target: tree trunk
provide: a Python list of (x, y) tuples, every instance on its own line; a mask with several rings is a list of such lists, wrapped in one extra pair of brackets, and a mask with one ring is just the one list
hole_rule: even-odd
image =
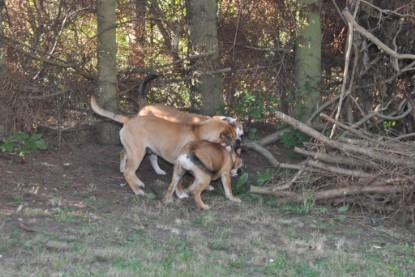
[(134, 6), (135, 10), (135, 21), (132, 23), (134, 27), (134, 33), (130, 35), (130, 53), (129, 60), (130, 64), (134, 64), (135, 66), (144, 68), (145, 66), (145, 24), (146, 26), (145, 17), (147, 9), (147, 0), (135, 0)]
[(190, 36), (191, 52), (194, 57), (194, 67), (192, 89), (196, 95), (201, 97), (201, 113), (208, 115), (213, 115), (223, 112), (224, 102), (222, 88), (222, 77), (221, 73), (214, 73), (220, 64), (220, 54), (217, 33), (217, 5), (215, 0), (187, 0), (186, 4)]
[[(116, 55), (116, 19), (115, 15), (116, 7), (116, 0), (97, 0), (97, 15), (98, 39), (97, 43), (98, 89), (98, 103), (105, 109), (113, 112), (117, 112), (117, 98), (116, 100), (117, 84)], [(107, 122), (103, 121), (98, 126), (98, 141), (102, 144), (119, 144), (119, 127), (113, 122)]]
[(5, 70), (6, 62), (6, 60), (4, 55), (5, 53), (4, 49), (3, 34), (4, 36), (3, 27), (3, 10), (5, 6), (5, 0), (0, 0), (0, 75), (2, 78)]
[(321, 0), (299, 0), (298, 31), (298, 35), (296, 43), (295, 62), (295, 79), (296, 85), (295, 98), (294, 117), (301, 121), (305, 122), (308, 118), (318, 106), (321, 98), (321, 47), (322, 35), (320, 19), (321, 4)]
[[(3, 82), (5, 82), (6, 63), (3, 38), (3, 23), (2, 25), (3, 19), (3, 13), (2, 13), (5, 6), (5, 2), (4, 0), (0, 0), (0, 87), (3, 87)], [(5, 118), (0, 114), (0, 139), (1, 139), (9, 132), (6, 129), (7, 124), (5, 124), (7, 119)], [(0, 99), (4, 98), (3, 97), (2, 92), (0, 92)]]

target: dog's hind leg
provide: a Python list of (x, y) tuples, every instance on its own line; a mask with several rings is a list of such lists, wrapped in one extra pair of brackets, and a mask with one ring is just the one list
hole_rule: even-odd
[(122, 149), (120, 153), (120, 172), (123, 173), (125, 172), (127, 161), (127, 155), (125, 149)]
[(166, 172), (159, 167), (158, 163), (158, 159), (157, 155), (153, 154), (151, 154), (150, 157), (150, 161), (153, 168), (157, 174), (162, 175), (166, 175)]
[(140, 165), (143, 158), (145, 154), (145, 148), (140, 145), (135, 145), (132, 143), (126, 143), (122, 134), (120, 137), (124, 147), (126, 151), (127, 161), (127, 166), (124, 173), (124, 176), (128, 184), (131, 188), (135, 194), (144, 195), (144, 191), (139, 188), (144, 187), (144, 183), (136, 176), (136, 171)]
[(205, 210), (209, 210), (210, 208), (210, 206), (205, 204), (201, 198), (201, 193), (209, 186), (209, 182), (201, 182), (196, 179), (195, 180), (191, 186), (192, 191), (194, 198), (195, 201), (198, 207)]

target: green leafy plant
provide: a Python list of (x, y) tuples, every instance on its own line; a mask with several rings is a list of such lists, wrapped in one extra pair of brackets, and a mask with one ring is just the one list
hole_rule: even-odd
[(263, 92), (253, 93), (246, 88), (241, 91), (235, 94), (240, 97), (239, 102), (233, 106), (234, 111), (240, 116), (249, 118), (261, 121), (266, 119), (267, 115), (274, 114), (277, 109), (279, 102), (276, 98)]
[(249, 174), (245, 172), (238, 178), (238, 180), (235, 186), (233, 186), (233, 190), (234, 194), (238, 195), (239, 194), (244, 193), (242, 192), (246, 191), (246, 186), (249, 176)]
[(264, 185), (267, 182), (275, 178), (276, 174), (273, 170), (269, 169), (266, 169), (266, 170), (259, 172), (256, 173), (256, 175), (255, 184), (258, 186)]
[(280, 140), (285, 148), (292, 148), (292, 147), (301, 145), (305, 142), (308, 142), (310, 139), (310, 137), (304, 133), (296, 129), (294, 129), (290, 131), (285, 133), (281, 136)]
[[(246, 186), (249, 176), (249, 174), (245, 172), (241, 175), (240, 175), (236, 183), (232, 182), (232, 191), (234, 195), (237, 195), (245, 193), (247, 190), (247, 186)], [(225, 193), (223, 187), (224, 186), (218, 186), (218, 191), (219, 191), (224, 194)]]
[(19, 132), (5, 139), (4, 139), (2, 144), (0, 145), (0, 149), (2, 152), (13, 153), (17, 153), (20, 157), (24, 157), (28, 154), (34, 151), (47, 149), (48, 145), (42, 138), (43, 134), (37, 134), (29, 135), (23, 132)]
[(249, 139), (252, 140), (254, 140), (256, 137), (257, 133), (257, 129), (255, 128), (249, 128), (248, 130), (248, 134), (247, 134)]

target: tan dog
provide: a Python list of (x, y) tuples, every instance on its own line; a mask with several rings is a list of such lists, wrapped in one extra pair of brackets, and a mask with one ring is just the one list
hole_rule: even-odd
[(124, 176), (128, 184), (136, 194), (145, 194), (139, 187), (144, 187), (144, 184), (135, 174), (147, 150), (173, 164), (184, 145), (192, 141), (203, 139), (218, 143), (224, 146), (230, 146), (234, 141), (236, 136), (235, 129), (227, 123), (215, 120), (208, 120), (198, 124), (187, 124), (170, 122), (163, 119), (151, 116), (136, 116), (131, 118), (108, 111), (101, 108), (97, 105), (96, 99), (93, 95), (91, 98), (91, 106), (94, 112), (102, 116), (106, 117), (123, 124), (120, 134), (120, 138), (126, 152), (128, 160)]
[(236, 176), (240, 167), (242, 166), (242, 160), (240, 154), (240, 149), (228, 152), (224, 146), (204, 140), (199, 141), (194, 141), (186, 144), (178, 156), (174, 166), (174, 170), (171, 183), (162, 200), (167, 203), (172, 201), (173, 192), (176, 191), (177, 196), (180, 198), (188, 197), (187, 193), (182, 190), (182, 176), (188, 171), (196, 178), (187, 190), (192, 192), (197, 206), (206, 210), (211, 208), (203, 202), (201, 198), (201, 193), (209, 187), (211, 181), (221, 178), (226, 197), (232, 201), (239, 202), (242, 200), (233, 196), (231, 186), (231, 176)]
[[(241, 137), (244, 133), (243, 124), (230, 117), (218, 116), (211, 117), (198, 114), (183, 112), (168, 106), (160, 104), (148, 104), (146, 100), (145, 93), (146, 87), (148, 82), (160, 76), (151, 73), (141, 82), (138, 91), (138, 97), (140, 110), (137, 115), (141, 116), (152, 115), (176, 123), (197, 124), (207, 120), (216, 119), (214, 120), (224, 121), (235, 127), (236, 133), (236, 143), (240, 143)], [(156, 155), (150, 155), (150, 159), (152, 166), (158, 175), (164, 175), (167, 173), (159, 167)], [(121, 151), (120, 156), (120, 172), (124, 172), (126, 166), (127, 158), (124, 151)]]

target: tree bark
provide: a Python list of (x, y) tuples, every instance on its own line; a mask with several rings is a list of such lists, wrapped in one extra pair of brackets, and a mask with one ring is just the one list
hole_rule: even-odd
[(224, 102), (222, 90), (222, 78), (221, 73), (214, 73), (215, 69), (217, 69), (220, 62), (220, 55), (217, 31), (217, 5), (215, 0), (187, 0), (186, 3), (188, 20), (190, 35), (192, 54), (197, 55), (209, 53), (207, 56), (199, 58), (194, 61), (194, 65), (192, 89), (196, 95), (200, 95), (201, 99), (201, 113), (208, 115), (213, 115), (218, 114), (223, 111), (224, 106)]
[[(5, 6), (5, 0), (0, 0), (0, 86), (3, 87), (3, 82), (5, 82), (6, 63), (5, 54), (5, 47), (3, 35), (3, 10)], [(6, 122), (7, 118), (3, 118), (3, 117), (0, 113), (0, 139), (1, 139), (9, 133), (9, 130), (6, 130), (7, 126)], [(0, 95), (0, 99), (4, 97), (3, 96), (1, 92)]]
[(295, 51), (295, 79), (296, 85), (295, 98), (294, 117), (305, 123), (308, 118), (318, 106), (321, 96), (321, 48), (322, 34), (320, 20), (321, 0), (310, 1), (308, 0), (298, 0), (299, 10), (300, 8), (298, 19), (298, 34)]
[(4, 36), (3, 27), (3, 10), (5, 6), (5, 0), (0, 0), (0, 76), (3, 77), (6, 64), (6, 62), (4, 54), (5, 54), (4, 50), (5, 44), (4, 46), (4, 41), (3, 34)]
[[(97, 0), (97, 28), (98, 26), (97, 47), (98, 85), (98, 103), (105, 109), (113, 112), (117, 112), (117, 101), (116, 97), (117, 87), (116, 51), (116, 19), (115, 15), (116, 7), (116, 0)], [(113, 122), (102, 121), (98, 126), (98, 142), (102, 144), (119, 144), (119, 127)]]
[(147, 0), (135, 0), (134, 6), (135, 10), (135, 20), (133, 24), (134, 28), (134, 34), (131, 34), (130, 50), (130, 54), (129, 58), (131, 63), (138, 67), (145, 67), (145, 39), (146, 23), (145, 18), (147, 10)]

